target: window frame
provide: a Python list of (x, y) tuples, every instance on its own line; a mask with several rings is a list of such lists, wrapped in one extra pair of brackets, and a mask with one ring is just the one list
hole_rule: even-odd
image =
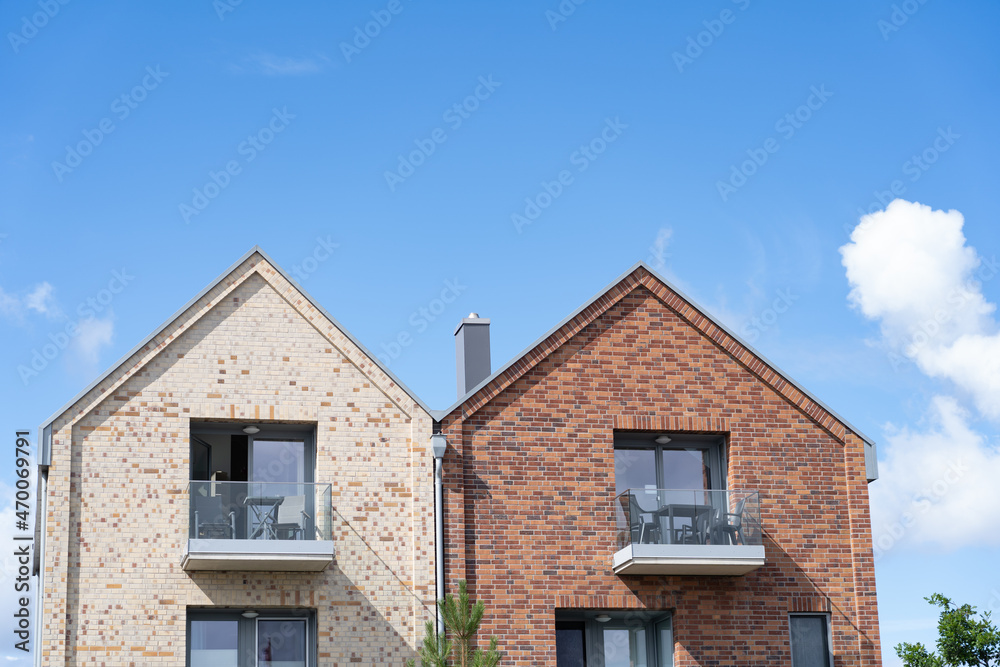
[[(258, 621), (271, 621), (292, 620), (305, 621), (306, 634), (305, 639), (305, 662), (308, 667), (317, 667), (318, 643), (318, 629), (317, 612), (313, 609), (283, 609), (265, 608), (255, 609), (259, 615), (251, 619), (242, 616), (244, 608), (188, 608), (186, 615), (185, 644), (185, 667), (191, 667), (192, 640), (191, 642), (192, 621), (238, 621), (237, 648), (238, 667), (258, 667), (257, 643)], [(252, 658), (252, 664), (245, 664), (244, 647), (249, 647)]]
[[(794, 637), (794, 630), (792, 626), (793, 618), (800, 617), (815, 617), (823, 619), (824, 627), (824, 640), (826, 644), (825, 659), (826, 664), (823, 667), (833, 667), (834, 663), (834, 659), (832, 635), (831, 616), (829, 612), (790, 612), (788, 615), (788, 624), (790, 661), (794, 659), (793, 643)], [(800, 667), (793, 663), (791, 667)]]
[[(189, 442), (189, 457), (190, 461), (188, 477), (192, 481), (210, 481), (208, 480), (194, 480), (194, 457), (190, 455), (193, 449), (195, 439), (201, 434), (220, 435), (247, 435), (248, 479), (252, 475), (253, 457), (253, 444), (255, 440), (265, 441), (302, 440), (304, 444), (304, 480), (300, 483), (311, 484), (316, 483), (316, 471), (318, 458), (317, 435), (317, 425), (313, 423), (289, 424), (266, 424), (253, 421), (209, 422), (191, 420), (189, 424), (188, 438)], [(251, 423), (259, 429), (257, 434), (244, 434), (242, 428)], [(257, 480), (247, 479), (248, 484)], [(209, 458), (211, 463), (211, 449), (209, 449)], [(210, 448), (211, 444), (202, 442)]]
[[(634, 431), (614, 430), (613, 435), (613, 450), (654, 450), (654, 461), (657, 489), (664, 489), (663, 466), (663, 451), (668, 450), (681, 451), (689, 449), (697, 449), (707, 452), (712, 472), (709, 490), (728, 490), (728, 433), (695, 433), (652, 431)], [(654, 442), (656, 438), (663, 435), (670, 437), (672, 442), (661, 444)]]
[[(577, 625), (582, 622), (584, 626), (584, 646), (586, 667), (605, 667), (605, 659), (603, 630), (608, 628), (631, 630), (640, 627), (646, 631), (646, 646), (647, 666), (652, 667), (674, 667), (674, 650), (673, 613), (665, 610), (652, 612), (643, 610), (557, 610), (555, 616), (555, 629), (562, 625)], [(660, 649), (659, 630), (665, 622), (669, 630), (668, 652), (668, 665), (660, 665)], [(611, 620), (603, 623), (596, 620), (596, 617), (603, 614), (611, 616)]]

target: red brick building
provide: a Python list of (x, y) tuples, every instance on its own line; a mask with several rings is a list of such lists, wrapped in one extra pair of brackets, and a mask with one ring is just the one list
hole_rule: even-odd
[[(492, 376), (463, 379), (470, 390), (452, 407), (435, 415), (450, 445), (444, 460), (445, 571), (448, 592), (454, 592), (461, 578), (487, 607), (484, 635), (496, 634), (507, 664), (575, 666), (880, 665), (879, 638), (867, 484), (876, 477), (874, 444), (641, 263)], [(460, 392), (464, 374), (475, 365), (480, 339), (459, 341)]]

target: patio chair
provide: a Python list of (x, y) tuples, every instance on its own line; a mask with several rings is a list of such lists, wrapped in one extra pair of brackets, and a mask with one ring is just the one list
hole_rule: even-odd
[(708, 541), (711, 533), (711, 525), (716, 511), (701, 511), (691, 520), (691, 524), (682, 526), (675, 530), (674, 541), (678, 544), (703, 544)]
[(234, 510), (226, 513), (223, 506), (223, 500), (221, 496), (205, 496), (195, 495), (193, 499), (194, 503), (194, 521), (196, 528), (196, 535), (198, 539), (235, 539), (236, 533), (235, 525), (236, 523)]
[(286, 496), (278, 508), (277, 520), (272, 527), (276, 539), (293, 540), (305, 539), (305, 527), (310, 517), (305, 510), (306, 498), (303, 494), (295, 496)]
[(660, 540), (660, 527), (656, 521), (645, 521), (644, 515), (654, 519), (654, 512), (641, 508), (634, 493), (629, 492), (618, 497), (623, 511), (629, 522), (632, 543), (647, 543), (658, 544)]
[(733, 512), (725, 513), (718, 509), (714, 511), (713, 523), (710, 533), (712, 542), (716, 544), (745, 544), (743, 525), (743, 514), (746, 502), (746, 497), (737, 502)]

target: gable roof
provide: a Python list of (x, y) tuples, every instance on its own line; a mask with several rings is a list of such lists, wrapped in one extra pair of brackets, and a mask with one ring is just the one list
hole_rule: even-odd
[[(39, 430), (41, 437), (39, 452), (39, 465), (51, 465), (51, 429), (54, 422), (101, 387), (99, 393), (79, 408), (77, 416), (88, 413), (93, 407), (111, 393), (111, 389), (126, 381), (142, 368), (166, 346), (219, 303), (220, 299), (213, 299), (192, 316), (181, 331), (174, 332), (157, 342), (158, 337), (174, 325), (190, 310), (198, 305), (207, 295), (221, 286), (250, 259), (257, 255), (260, 261), (250, 266), (242, 278), (231, 282), (228, 292), (254, 274), (261, 275), (272, 287), (276, 287), (261, 268), (262, 262), (289, 283), (290, 289), (282, 296), (296, 308), (300, 299), (313, 309), (352, 344), (365, 359), (360, 366), (345, 349), (340, 351), (389, 398), (395, 401), (388, 392), (394, 387), (401, 391), (417, 405), (430, 415), (431, 409), (386, 367), (344, 327), (258, 246), (254, 246), (148, 336), (117, 361), (104, 373), (43, 422)], [(138, 359), (130, 368), (122, 369), (132, 358), (147, 351), (145, 359)], [(316, 327), (316, 322), (309, 316), (309, 321)], [(368, 364), (374, 366), (371, 370), (364, 368)], [(385, 378), (379, 378), (378, 373), (384, 374)], [(123, 370), (118, 377), (111, 377)]]
[(689, 324), (698, 330), (737, 362), (781, 395), (816, 423), (843, 442), (845, 429), (850, 430), (873, 448), (875, 441), (865, 435), (799, 384), (788, 375), (645, 263), (641, 260), (531, 344), (504, 366), (479, 383), (447, 409), (431, 412), (434, 419), (440, 422), (460, 408), (464, 408), (463, 419), (471, 416), (528, 371), (549, 356), (581, 330), (634, 290), (645, 287)]

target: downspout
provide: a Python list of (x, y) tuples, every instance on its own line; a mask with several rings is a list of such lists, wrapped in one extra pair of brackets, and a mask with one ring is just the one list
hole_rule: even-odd
[(44, 604), (44, 563), (46, 530), (45, 529), (45, 519), (47, 511), (47, 488), (48, 466), (38, 466), (38, 482), (37, 489), (39, 496), (35, 511), (40, 515), (36, 517), (36, 524), (40, 528), (38, 537), (34, 546), (37, 551), (37, 557), (38, 567), (35, 573), (37, 578), (36, 595), (34, 610), (35, 615), (34, 624), (35, 653), (34, 658), (35, 667), (42, 667), (42, 647), (41, 643), (42, 619)]
[(444, 516), (443, 493), (443, 460), (447, 447), (447, 440), (445, 436), (439, 433), (431, 436), (432, 453), (434, 457), (435, 513), (435, 563), (436, 567), (435, 608), (436, 626), (439, 634), (443, 634), (445, 630), (438, 603), (444, 596), (445, 587), (444, 572)]
[(36, 538), (34, 546), (36, 552), (33, 559), (37, 580), (34, 610), (34, 638), (35, 646), (34, 663), (35, 667), (42, 667), (42, 641), (45, 579), (44, 573), (45, 561), (48, 474), (51, 463), (51, 449), (52, 427), (51, 423), (39, 429), (36, 458), (37, 468), (37, 483), (36, 490), (38, 494), (35, 504), (35, 528)]

